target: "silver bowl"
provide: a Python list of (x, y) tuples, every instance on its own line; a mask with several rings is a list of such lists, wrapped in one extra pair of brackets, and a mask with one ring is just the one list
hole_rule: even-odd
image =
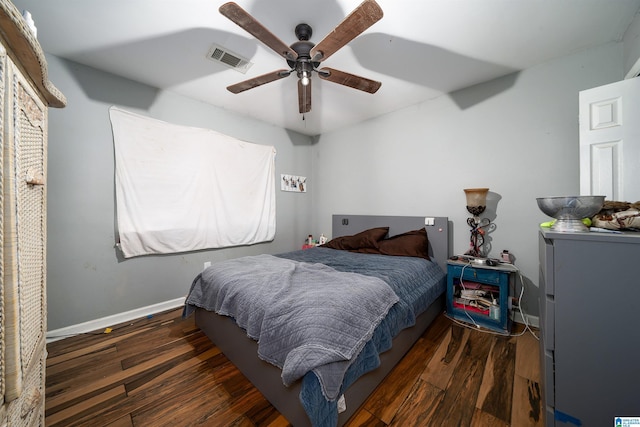
[(582, 223), (582, 218), (591, 218), (600, 211), (604, 203), (605, 196), (569, 196), (567, 197), (545, 197), (536, 199), (540, 210), (547, 215), (556, 219), (556, 222), (552, 225), (551, 230), (558, 231), (568, 231), (572, 232), (579, 231), (588, 231), (588, 227)]

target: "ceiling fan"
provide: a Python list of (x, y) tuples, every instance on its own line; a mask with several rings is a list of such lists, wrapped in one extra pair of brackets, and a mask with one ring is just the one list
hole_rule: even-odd
[(335, 69), (326, 67), (318, 69), (321, 63), (382, 18), (383, 14), (382, 10), (375, 0), (365, 0), (353, 11), (329, 34), (317, 44), (310, 41), (312, 29), (309, 25), (302, 23), (296, 26), (295, 31), (298, 41), (288, 46), (261, 24), (247, 12), (234, 2), (225, 3), (219, 9), (220, 13), (252, 35), (285, 59), (290, 68), (277, 70), (227, 87), (229, 91), (235, 94), (284, 78), (295, 72), (298, 78), (298, 90), (299, 112), (303, 114), (311, 111), (311, 76), (314, 71), (322, 79), (373, 94), (381, 87), (380, 82)]

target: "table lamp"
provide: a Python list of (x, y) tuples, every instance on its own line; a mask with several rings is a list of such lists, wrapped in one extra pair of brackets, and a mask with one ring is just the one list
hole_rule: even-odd
[(469, 189), (463, 189), (466, 195), (467, 211), (473, 215), (473, 217), (468, 218), (467, 222), (470, 227), (470, 246), (465, 255), (477, 257), (483, 257), (482, 245), (484, 244), (484, 238), (485, 230), (482, 228), (489, 226), (490, 220), (486, 218), (479, 218), (486, 208), (486, 199), (489, 188), (471, 188)]

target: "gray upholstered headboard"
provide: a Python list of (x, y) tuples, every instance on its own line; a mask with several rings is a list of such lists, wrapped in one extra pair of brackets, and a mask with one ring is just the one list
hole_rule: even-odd
[[(412, 216), (381, 216), (359, 215), (339, 215), (337, 214), (332, 216), (332, 237), (336, 237), (355, 234), (368, 229), (376, 227), (389, 227), (389, 237), (394, 236), (405, 232), (422, 228), (426, 228), (429, 242), (429, 256), (439, 264), (446, 273), (446, 262), (450, 255), (449, 246), (449, 230), (448, 217)], [(426, 225), (432, 221), (433, 219), (433, 225)]]

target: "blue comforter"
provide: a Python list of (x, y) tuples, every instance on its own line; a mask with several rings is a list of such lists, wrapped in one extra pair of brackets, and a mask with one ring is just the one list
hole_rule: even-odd
[(311, 370), (319, 378), (324, 396), (331, 401), (337, 398), (346, 370), (372, 336), (375, 329), (398, 299), (391, 287), (380, 278), (338, 270), (321, 263), (302, 262), (265, 254), (228, 260), (212, 265), (195, 278), (186, 300), (187, 316), (194, 306), (234, 318), (237, 324), (253, 339), (258, 342), (258, 357), (282, 369), (282, 382), (288, 387)]
[[(402, 257), (355, 253), (318, 247), (311, 249), (286, 253), (277, 256), (304, 262), (319, 262), (340, 271), (354, 272), (380, 278), (389, 284), (399, 298), (399, 302), (390, 309), (387, 315), (375, 330), (372, 337), (349, 367), (345, 375), (341, 390), (341, 394), (362, 375), (380, 366), (379, 354), (391, 348), (392, 340), (403, 329), (413, 326), (417, 316), (427, 309), (445, 290), (445, 274), (437, 264), (420, 258)], [(338, 417), (337, 400), (328, 400), (324, 397), (317, 377), (312, 371), (303, 376), (300, 399), (313, 425), (317, 427), (332, 427), (337, 425)]]
[[(358, 350), (357, 356), (349, 360), (346, 366), (339, 368), (342, 372), (342, 386), (336, 385), (337, 392), (332, 391), (329, 399), (325, 389), (321, 386), (322, 370), (314, 369), (307, 372), (302, 378), (300, 400), (311, 421), (312, 425), (318, 427), (333, 427), (337, 425), (338, 418), (337, 397), (341, 394), (362, 375), (380, 366), (379, 354), (391, 348), (393, 338), (404, 329), (414, 325), (417, 316), (427, 309), (445, 290), (445, 274), (437, 264), (421, 258), (402, 257), (355, 253), (319, 247), (313, 249), (295, 251), (276, 255), (276, 257), (301, 263), (322, 264), (340, 272), (353, 273), (369, 277), (388, 285), (396, 303), (389, 307), (385, 307), (386, 315), (369, 334), (370, 338)], [(185, 307), (185, 316), (193, 309), (192, 304), (200, 306), (193, 297), (193, 285)], [(211, 307), (203, 307), (215, 311)], [(342, 361), (328, 363), (344, 363)]]

